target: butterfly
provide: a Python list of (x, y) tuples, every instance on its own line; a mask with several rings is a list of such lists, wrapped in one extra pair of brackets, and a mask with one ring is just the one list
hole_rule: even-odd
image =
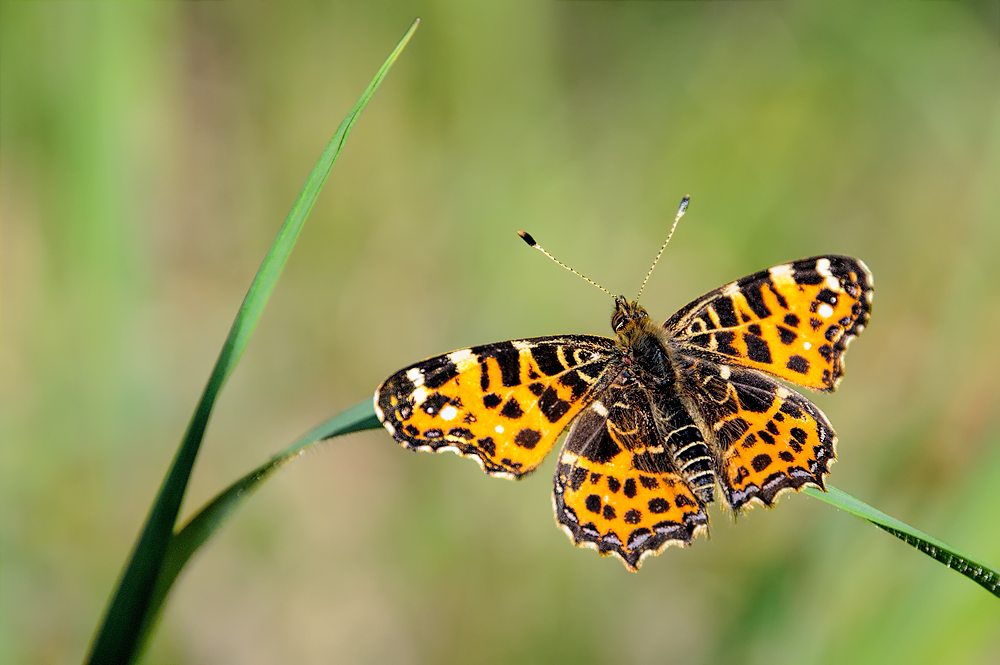
[(672, 545), (686, 546), (709, 526), (706, 507), (718, 497), (735, 513), (755, 501), (770, 507), (781, 493), (811, 485), (822, 489), (835, 455), (836, 435), (826, 416), (805, 397), (774, 379), (825, 392), (835, 391), (844, 373), (844, 351), (868, 324), (873, 293), (873, 276), (862, 261), (845, 256), (823, 255), (774, 266), (715, 289), (683, 307), (660, 326), (639, 303), (617, 295), (611, 325), (615, 338), (587, 335), (546, 336), (474, 346), (424, 360), (396, 372), (378, 387), (373, 398), (376, 414), (390, 434), (408, 450), (451, 451), (476, 460), (488, 474), (517, 480), (536, 469), (568, 426), (556, 468), (553, 497), (556, 519), (575, 544), (618, 557), (629, 570), (637, 570), (645, 557)]

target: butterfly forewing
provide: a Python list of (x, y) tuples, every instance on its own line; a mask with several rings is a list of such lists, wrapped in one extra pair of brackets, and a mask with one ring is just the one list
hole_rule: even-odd
[(604, 370), (615, 353), (615, 343), (608, 338), (579, 335), (516, 340), (463, 349), (414, 364), (389, 377), (375, 392), (376, 413), (396, 440), (408, 448), (417, 450), (452, 451), (478, 460), (488, 474), (518, 478), (539, 465), (565, 427), (584, 406), (590, 388)]
[(761, 271), (706, 294), (675, 314), (663, 324), (684, 352), (711, 358), (718, 363), (730, 363), (765, 372), (790, 382), (818, 390), (833, 391), (844, 373), (843, 356), (849, 343), (863, 330), (869, 319), (873, 285), (871, 274), (862, 261), (848, 257), (830, 255), (799, 260)]

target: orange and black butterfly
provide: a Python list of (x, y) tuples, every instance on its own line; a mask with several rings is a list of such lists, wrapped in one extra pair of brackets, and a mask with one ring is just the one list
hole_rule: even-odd
[(686, 545), (709, 525), (706, 507), (718, 495), (735, 512), (754, 500), (770, 506), (781, 492), (810, 485), (822, 488), (835, 454), (836, 434), (824, 414), (806, 398), (771, 378), (826, 392), (834, 392), (844, 372), (843, 357), (848, 345), (867, 326), (873, 293), (873, 277), (863, 262), (846, 256), (824, 255), (785, 263), (732, 282), (691, 302), (659, 326), (637, 302), (617, 296), (611, 323), (616, 339), (587, 335), (548, 336), (476, 346), (427, 359), (394, 373), (374, 392), (375, 413), (397, 441), (411, 450), (450, 451), (475, 459), (489, 475), (518, 479), (536, 469), (568, 425), (553, 484), (556, 519), (576, 544), (618, 556), (630, 570), (637, 570), (644, 557), (672, 545)]

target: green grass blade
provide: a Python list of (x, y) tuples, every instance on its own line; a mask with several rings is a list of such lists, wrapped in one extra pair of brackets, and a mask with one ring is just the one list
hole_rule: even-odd
[(321, 188), (359, 115), (416, 29), (415, 22), (379, 70), (354, 107), (342, 123), (308, 176), (304, 186), (260, 267), (239, 310), (200, 400), (111, 599), (93, 641), (86, 663), (131, 663), (137, 658), (139, 645), (146, 642), (141, 631), (152, 624), (148, 618), (152, 596), (166, 556), (188, 481), (216, 399), (242, 355)]
[(802, 490), (809, 495), (863, 519), (888, 532), (920, 551), (975, 582), (994, 595), (1000, 597), (1000, 574), (971, 556), (886, 514), (834, 487), (828, 486), (826, 493), (814, 488), (807, 488)]
[(154, 598), (154, 602), (162, 602), (177, 576), (191, 556), (218, 531), (221, 526), (248, 500), (272, 474), (300, 455), (314, 443), (337, 436), (379, 427), (371, 400), (366, 400), (319, 425), (303, 436), (290, 446), (234, 483), (214, 498), (188, 520), (171, 541), (166, 561), (158, 582), (158, 588), (163, 592)]
[(337, 436), (382, 426), (375, 415), (372, 400), (366, 400), (323, 423), (304, 435), (293, 444), (231, 485), (200, 509), (171, 540), (148, 611), (149, 623), (142, 632), (145, 639), (149, 637), (174, 583), (188, 561), (273, 474), (299, 456), (314, 443)]

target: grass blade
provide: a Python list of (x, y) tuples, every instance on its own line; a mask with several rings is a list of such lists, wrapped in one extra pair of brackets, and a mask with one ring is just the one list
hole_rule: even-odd
[(321, 188), (358, 117), (417, 27), (415, 22), (379, 70), (352, 110), (341, 124), (307, 178), (304, 186), (261, 265), (239, 310), (200, 400), (114, 592), (93, 641), (86, 663), (131, 663), (138, 657), (139, 646), (147, 641), (141, 632), (150, 627), (149, 615), (152, 597), (169, 547), (186, 487), (216, 399), (242, 355)]
[[(380, 427), (371, 400), (366, 400), (321, 424), (303, 436), (290, 446), (234, 483), (201, 508), (171, 539), (163, 566), (160, 572), (147, 615), (149, 623), (142, 632), (145, 639), (149, 637), (174, 583), (188, 561), (273, 474), (299, 456), (314, 443), (340, 435)], [(145, 644), (140, 646), (140, 654)]]
[(939, 562), (977, 583), (995, 596), (1000, 597), (1000, 574), (974, 558), (947, 544), (879, 511), (871, 506), (832, 486), (828, 486), (826, 493), (814, 488), (807, 488), (802, 490), (809, 495), (863, 519), (886, 531)]

